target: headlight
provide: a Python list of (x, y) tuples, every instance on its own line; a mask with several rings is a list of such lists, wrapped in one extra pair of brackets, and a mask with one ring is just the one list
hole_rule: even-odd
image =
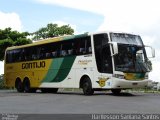
[(145, 79), (148, 79), (149, 77), (147, 72), (145, 75)]

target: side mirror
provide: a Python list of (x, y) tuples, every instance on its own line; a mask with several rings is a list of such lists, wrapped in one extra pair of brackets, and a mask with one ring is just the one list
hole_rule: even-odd
[[(155, 49), (150, 46), (147, 46), (145, 45), (145, 49), (146, 49), (147, 55), (148, 55), (148, 52), (149, 52), (149, 55), (151, 54), (151, 56), (148, 56), (148, 58), (154, 58), (155, 57)], [(150, 48), (150, 50), (148, 48)], [(150, 51), (150, 52), (149, 51)]]
[(109, 44), (112, 44), (113, 50), (112, 48), (113, 51), (112, 56), (118, 54), (118, 46), (117, 42), (109, 42)]

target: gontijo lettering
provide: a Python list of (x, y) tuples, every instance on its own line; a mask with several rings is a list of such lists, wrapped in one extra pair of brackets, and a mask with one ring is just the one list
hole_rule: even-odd
[(44, 68), (45, 66), (45, 61), (42, 61), (38, 62), (32, 62), (26, 63), (22, 63), (22, 69), (26, 69), (39, 68)]

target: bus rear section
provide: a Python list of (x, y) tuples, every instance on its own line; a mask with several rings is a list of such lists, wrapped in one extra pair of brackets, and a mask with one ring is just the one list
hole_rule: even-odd
[[(84, 75), (80, 76), (81, 71), (84, 70), (88, 71), (89, 68), (92, 68), (92, 57), (91, 38), (92, 37), (87, 34), (83, 34), (81, 35), (55, 38), (38, 42), (32, 44), (14, 47), (11, 47), (6, 50), (5, 61), (5, 76), (6, 85), (9, 87), (14, 87), (16, 88), (18, 92), (34, 92), (38, 89), (39, 89), (43, 92), (53, 92), (53, 93), (57, 92), (58, 88), (79, 88), (81, 83), (80, 84), (80, 79), (84, 78)], [(86, 74), (92, 74), (90, 73), (86, 72), (88, 73)]]

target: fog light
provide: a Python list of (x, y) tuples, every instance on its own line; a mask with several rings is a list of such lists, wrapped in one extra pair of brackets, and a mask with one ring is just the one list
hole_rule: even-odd
[(148, 79), (149, 78), (147, 72), (145, 75), (145, 79)]

